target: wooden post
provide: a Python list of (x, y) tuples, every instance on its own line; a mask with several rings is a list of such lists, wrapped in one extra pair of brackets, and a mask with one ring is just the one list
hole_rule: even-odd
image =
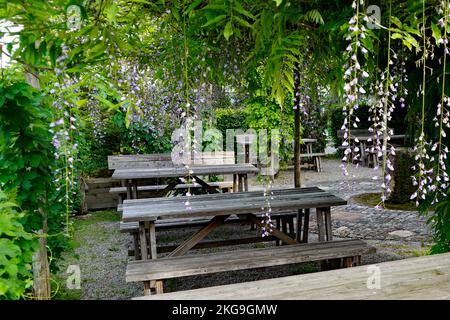
[[(32, 261), (33, 269), (33, 294), (35, 299), (40, 300), (51, 300), (50, 272), (49, 267), (47, 249), (47, 242), (46, 240), (48, 217), (46, 212), (40, 208), (39, 211), (43, 218), (43, 228), (38, 231), (39, 237), (39, 248), (33, 257)], [(36, 89), (40, 90), (40, 84), (38, 76), (30, 72), (26, 72), (25, 75), (26, 82)]]
[(300, 97), (296, 95), (299, 93), (300, 81), (300, 75), (298, 71), (299, 66), (297, 64), (297, 69), (294, 73), (294, 97), (298, 100), (295, 102), (294, 119), (295, 130), (294, 133), (294, 187), (301, 187), (301, 178), (300, 147)]
[(33, 291), (34, 299), (39, 300), (50, 300), (51, 296), (50, 275), (48, 260), (46, 244), (46, 235), (43, 229), (38, 231), (39, 239), (39, 248), (33, 257)]

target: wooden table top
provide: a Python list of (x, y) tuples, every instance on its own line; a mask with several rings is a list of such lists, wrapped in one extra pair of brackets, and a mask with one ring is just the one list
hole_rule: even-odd
[[(155, 300), (242, 300), (253, 299), (258, 300), (262, 299), (269, 300), (329, 300), (366, 300), (411, 299), (450, 299), (450, 253), (435, 255), (425, 256), (381, 263), (374, 265), (366, 265), (350, 268), (327, 271), (263, 280), (191, 290), (141, 297), (134, 299)], [(369, 270), (380, 270), (380, 288), (367, 288), (368, 279), (374, 272)]]
[[(198, 195), (191, 197), (186, 196), (158, 198), (125, 200), (123, 204), (123, 213), (122, 218), (124, 222), (154, 221), (160, 219), (167, 219), (212, 216), (255, 213), (265, 211), (260, 209), (266, 206), (266, 197), (264, 197), (263, 191), (253, 191), (251, 192), (221, 193), (216, 194)], [(293, 210), (305, 208), (315, 208), (345, 205), (347, 201), (316, 187), (310, 188), (297, 188), (273, 190), (273, 199), (269, 199), (272, 212), (287, 210)], [(189, 205), (185, 204), (188, 199)]]
[(193, 176), (219, 175), (226, 174), (243, 174), (258, 173), (260, 170), (253, 165), (248, 163), (242, 163), (240, 164), (229, 164), (207, 165), (194, 165), (188, 168), (181, 166), (154, 168), (140, 168), (120, 169), (116, 169), (112, 175), (112, 179), (120, 180), (131, 179), (163, 178), (182, 177), (190, 175)]

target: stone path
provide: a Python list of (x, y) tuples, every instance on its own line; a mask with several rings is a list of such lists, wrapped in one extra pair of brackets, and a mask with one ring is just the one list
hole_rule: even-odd
[[(431, 241), (431, 235), (430, 230), (426, 223), (426, 217), (420, 216), (417, 211), (406, 211), (383, 209), (377, 209), (372, 207), (362, 206), (351, 202), (351, 197), (363, 193), (375, 193), (381, 190), (378, 183), (372, 179), (374, 175), (374, 169), (362, 167), (351, 170), (351, 178), (347, 179), (343, 176), (338, 160), (323, 160), (323, 167), (324, 171), (320, 173), (310, 170), (302, 170), (302, 187), (315, 186), (328, 191), (349, 201), (349, 205), (332, 208), (333, 233), (336, 237), (381, 240), (420, 241)], [(293, 187), (293, 170), (280, 172), (274, 183), (274, 188)], [(311, 215), (311, 232), (317, 232), (314, 209)], [(262, 189), (261, 183), (253, 180), (249, 187), (253, 190)]]

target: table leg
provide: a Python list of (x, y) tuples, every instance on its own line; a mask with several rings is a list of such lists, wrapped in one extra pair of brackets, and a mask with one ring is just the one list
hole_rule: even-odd
[(233, 192), (237, 192), (238, 190), (238, 178), (236, 174), (233, 174)]
[(316, 215), (318, 230), (318, 234), (319, 242), (324, 242), (325, 240), (325, 232), (324, 215), (323, 208), (316, 208)]
[(127, 199), (132, 199), (132, 187), (131, 180), (129, 180), (126, 182), (127, 192)]
[(244, 191), (248, 191), (248, 178), (247, 174), (243, 174), (244, 187)]
[(238, 181), (238, 192), (243, 192), (243, 182), (242, 175), (240, 174), (237, 175)]
[[(276, 228), (272, 229), (272, 235), (276, 237), (284, 243), (287, 244), (297, 244), (298, 242), (294, 239), (289, 236), (285, 233)], [(253, 214), (247, 214), (248, 219), (253, 223), (254, 223), (260, 227), (264, 227), (266, 226), (262, 223), (260, 218)]]
[(209, 185), (204, 181), (198, 177), (196, 176), (194, 176), (196, 182), (200, 184), (208, 193), (219, 193), (219, 190), (216, 188)]
[(329, 207), (324, 209), (325, 221), (325, 225), (326, 231), (327, 241), (332, 241), (333, 237), (332, 232), (331, 213), (331, 209)]
[[(146, 232), (145, 223), (145, 222), (140, 221), (142, 222), (139, 222), (139, 231), (140, 251), (140, 255), (142, 260), (147, 260), (148, 258), (147, 236)], [(151, 285), (150, 281), (144, 281), (144, 295), (151, 295)]]
[(297, 221), (296, 230), (296, 238), (297, 242), (301, 242), (301, 232), (302, 226), (303, 214), (303, 210), (301, 209), (299, 209), (297, 213), (297, 218), (296, 216)]
[(132, 185), (133, 186), (132, 193), (133, 199), (138, 199), (138, 191), (137, 180), (133, 180)]
[(308, 208), (309, 209), (305, 209), (304, 218), (303, 239), (302, 240), (303, 243), (307, 243), (308, 242), (309, 230), (309, 223), (310, 209)]
[[(157, 253), (156, 234), (155, 223), (154, 221), (150, 221), (148, 231), (149, 229), (149, 247), (150, 259), (157, 259)], [(155, 286), (156, 290), (156, 294), (162, 294), (163, 292), (163, 281), (156, 281)]]
[(225, 221), (230, 215), (223, 215), (221, 216), (216, 216), (210, 220), (210, 222), (202, 228), (193, 236), (185, 241), (181, 244), (173, 251), (166, 257), (180, 256), (185, 254), (198, 243), (202, 240)]
[(133, 235), (134, 246), (135, 254), (135, 260), (140, 260), (141, 256), (140, 255), (139, 238), (139, 234), (138, 232), (134, 232)]
[[(278, 217), (275, 217), (276, 225), (276, 229), (278, 229), (279, 230), (281, 226), (281, 221), (280, 219), (282, 218)], [(280, 245), (280, 241), (278, 238), (275, 242), (276, 246), (279, 246)]]
[(361, 151), (360, 149), (361, 161), (362, 165), (365, 166), (366, 164), (366, 155), (365, 151), (366, 147), (364, 142), (362, 141), (360, 141), (360, 147)]

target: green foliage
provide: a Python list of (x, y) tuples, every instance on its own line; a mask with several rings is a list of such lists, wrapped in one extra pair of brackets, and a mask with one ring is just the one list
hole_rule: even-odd
[(16, 205), (12, 196), (8, 196), (0, 190), (0, 299), (20, 299), (25, 297), (26, 291), (32, 286), (32, 257), (38, 246), (38, 241), (30, 233), (26, 232), (21, 222), (26, 213), (19, 213)]
[[(429, 216), (428, 223), (431, 227), (433, 231), (434, 243), (431, 250), (432, 253), (441, 253), (450, 252), (450, 189), (448, 189), (446, 196), (441, 196), (435, 208), (435, 211)], [(421, 206), (421, 211), (423, 215), (428, 215), (428, 210), (429, 204), (424, 204), (426, 205)]]
[(393, 179), (394, 185), (393, 190), (389, 198), (389, 202), (397, 204), (402, 204), (409, 203), (411, 194), (414, 194), (415, 188), (412, 183), (411, 176), (411, 169), (415, 163), (414, 156), (410, 151), (406, 150), (397, 150), (394, 163)]
[[(0, 184), (3, 190), (8, 193), (17, 193), (17, 203), (25, 214), (21, 219), (25, 231), (30, 232), (48, 227), (48, 244), (53, 256), (58, 257), (68, 243), (62, 233), (64, 217), (62, 203), (57, 200), (62, 198), (61, 191), (58, 191), (55, 176), (57, 165), (54, 154), (55, 150), (52, 144), (52, 135), (48, 128), (51, 121), (51, 110), (41, 94), (28, 84), (20, 82), (7, 86), (0, 82)], [(44, 225), (44, 216), (48, 217), (48, 226)]]
[(238, 109), (234, 109), (230, 108), (231, 109), (217, 109), (215, 112), (215, 127), (223, 133), (224, 140), (226, 136), (226, 129), (241, 129), (246, 131), (248, 127), (246, 121), (246, 114), (242, 110)]
[(276, 129), (280, 131), (281, 140), (280, 143), (280, 156), (282, 160), (287, 161), (293, 157), (293, 152), (294, 122), (294, 112), (292, 108), (281, 109), (277, 103), (268, 100), (263, 97), (257, 97), (250, 99), (245, 108), (246, 121), (248, 128), (252, 128), (256, 130), (261, 130), (265, 129), (270, 138), (270, 132), (272, 129)]
[(123, 113), (119, 112), (115, 114), (112, 120), (114, 125), (120, 129), (124, 133), (121, 137), (121, 151), (125, 154), (132, 154), (137, 153), (142, 154), (161, 153), (165, 153), (171, 150), (172, 146), (171, 141), (171, 136), (167, 133), (161, 132), (157, 132), (146, 126), (142, 126), (138, 124), (132, 124), (127, 127), (125, 121), (126, 116)]

